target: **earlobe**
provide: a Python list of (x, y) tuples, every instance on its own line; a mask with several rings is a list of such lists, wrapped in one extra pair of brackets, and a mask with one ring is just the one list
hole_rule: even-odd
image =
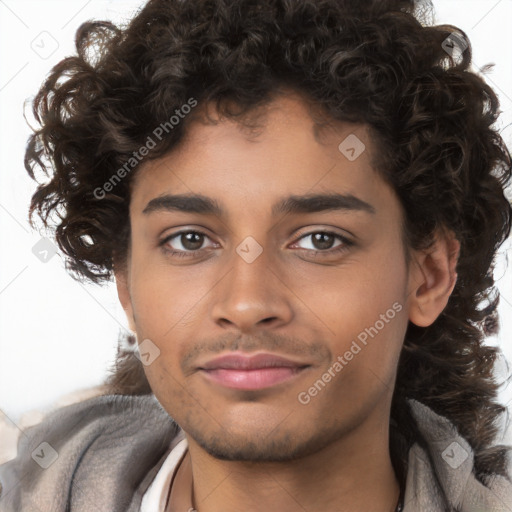
[(445, 308), (456, 283), (457, 277), (456, 268), (460, 250), (460, 243), (451, 232), (438, 232), (434, 244), (428, 249), (424, 251), (418, 251), (413, 258), (410, 274), (409, 305), (409, 320), (417, 326), (426, 327), (432, 324)]

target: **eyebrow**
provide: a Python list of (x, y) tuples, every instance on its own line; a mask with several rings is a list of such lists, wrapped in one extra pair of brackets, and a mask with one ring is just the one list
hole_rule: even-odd
[[(280, 214), (288, 214), (313, 213), (336, 210), (359, 211), (375, 214), (376, 210), (372, 205), (350, 194), (330, 193), (326, 194), (292, 195), (280, 200), (273, 205), (271, 212), (274, 217)], [(164, 211), (176, 211), (209, 215), (224, 216), (225, 212), (216, 200), (200, 194), (188, 194), (170, 195), (166, 194), (155, 198), (149, 201), (142, 213), (147, 214)]]

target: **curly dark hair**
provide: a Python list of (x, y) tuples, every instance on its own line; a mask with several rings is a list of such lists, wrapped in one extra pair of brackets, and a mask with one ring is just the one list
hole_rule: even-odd
[[(406, 398), (416, 399), (451, 420), (474, 449), (476, 474), (481, 479), (494, 472), (505, 474), (505, 446), (492, 446), (498, 432), (498, 419), (507, 410), (497, 402), (498, 384), (493, 372), (499, 349), (486, 344), (486, 326), (496, 325), (498, 297), (493, 278), (494, 256), (511, 231), (512, 208), (504, 193), (512, 174), (512, 158), (494, 124), (500, 112), (497, 96), (481, 76), (470, 70), (472, 55), (470, 42), (463, 31), (451, 25), (435, 26), (430, 21), (430, 3), (407, 0), (150, 0), (124, 29), (104, 20), (82, 23), (76, 34), (77, 53), (54, 66), (32, 104), (39, 127), (28, 140), (25, 167), (34, 180), (37, 169), (45, 174), (30, 203), (30, 222), (36, 212), (46, 228), (54, 225), (56, 241), (66, 256), (68, 270), (75, 278), (99, 283), (112, 278), (114, 264), (124, 265), (130, 241), (129, 209), (130, 187), (138, 165), (106, 193), (103, 186), (144, 145), (157, 126), (169, 121), (169, 115), (194, 98), (200, 106), (213, 102), (220, 114), (245, 123), (247, 115), (287, 90), (299, 91), (333, 120), (364, 124), (371, 130), (376, 149), (375, 168), (395, 190), (405, 210), (404, 240), (409, 249), (429, 248), (438, 229), (452, 230), (461, 245), (457, 283), (444, 311), (431, 326), (423, 328), (409, 324), (398, 368), (391, 415), (408, 443), (421, 437), (406, 405)], [(110, 379), (112, 393), (151, 393), (139, 361), (121, 349), (114, 377)], [(146, 158), (160, 158), (178, 144), (195, 114), (191, 114), (167, 131)], [(460, 52), (448, 51), (446, 41), (457, 44)]]

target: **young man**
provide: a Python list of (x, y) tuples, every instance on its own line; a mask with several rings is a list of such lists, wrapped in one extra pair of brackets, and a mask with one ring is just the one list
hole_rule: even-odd
[(30, 211), (56, 227), (56, 237), (75, 277), (100, 282), (114, 276), (121, 301), (138, 344), (138, 351), (122, 350), (106, 395), (55, 411), (22, 438), (16, 459), (0, 467), (1, 511), (278, 511), (512, 511), (509, 447), (497, 445), (498, 419), (505, 409), (497, 403), (493, 367), (497, 351), (483, 342), (497, 320), (491, 267), (495, 253), (510, 231), (512, 209), (503, 192), (512, 172), (512, 158), (493, 125), (499, 106), (495, 95), (480, 77), (468, 71), (472, 53), (464, 34), (454, 27), (431, 27), (419, 22), (422, 5), (406, 1), (294, 1), (151, 0), (124, 31), (106, 22), (86, 22), (77, 33), (77, 54), (56, 66), (35, 100), (34, 109), (41, 126), (28, 143), (26, 165), (32, 177), (39, 166), (52, 174), (35, 192)]

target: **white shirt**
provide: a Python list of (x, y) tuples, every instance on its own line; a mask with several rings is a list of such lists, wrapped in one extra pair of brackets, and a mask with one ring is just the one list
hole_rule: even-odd
[(178, 467), (187, 452), (188, 446), (186, 438), (183, 438), (171, 451), (165, 460), (154, 479), (144, 495), (141, 504), (140, 512), (165, 512), (166, 503), (170, 488), (171, 483), (174, 477)]

